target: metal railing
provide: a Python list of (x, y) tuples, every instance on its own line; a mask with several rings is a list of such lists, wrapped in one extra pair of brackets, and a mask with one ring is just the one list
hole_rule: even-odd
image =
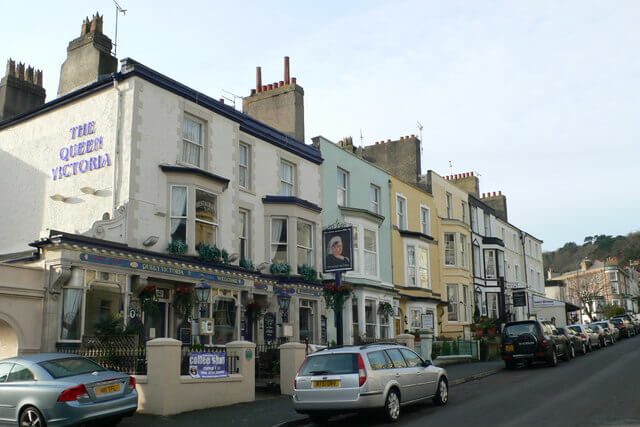
[(56, 351), (60, 353), (79, 355), (91, 359), (107, 369), (125, 373), (132, 375), (146, 375), (147, 371), (146, 348), (144, 345), (126, 345), (117, 341), (104, 341), (100, 342), (95, 340), (89, 344), (85, 343), (56, 343)]

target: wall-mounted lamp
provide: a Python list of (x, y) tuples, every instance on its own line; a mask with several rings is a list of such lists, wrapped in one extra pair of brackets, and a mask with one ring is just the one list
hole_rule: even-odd
[(149, 247), (154, 245), (158, 242), (159, 238), (158, 236), (149, 236), (143, 243), (143, 244), (145, 247)]

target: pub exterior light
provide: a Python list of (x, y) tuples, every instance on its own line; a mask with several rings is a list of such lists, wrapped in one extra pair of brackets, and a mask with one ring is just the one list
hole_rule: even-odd
[(198, 303), (203, 304), (208, 302), (211, 292), (211, 286), (205, 282), (201, 282), (194, 287)]

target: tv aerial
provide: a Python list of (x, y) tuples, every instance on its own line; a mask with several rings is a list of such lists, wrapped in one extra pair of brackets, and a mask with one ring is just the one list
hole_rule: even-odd
[(116, 0), (113, 0), (114, 3), (116, 8), (116, 13), (115, 30), (114, 51), (114, 56), (117, 56), (118, 36), (118, 17), (121, 12), (124, 15), (126, 15), (127, 10), (122, 8), (117, 2)]

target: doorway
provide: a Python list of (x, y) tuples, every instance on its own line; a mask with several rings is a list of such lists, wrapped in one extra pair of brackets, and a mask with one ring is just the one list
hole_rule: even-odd
[(0, 319), (0, 359), (18, 356), (18, 339), (17, 335), (12, 327), (6, 322)]

